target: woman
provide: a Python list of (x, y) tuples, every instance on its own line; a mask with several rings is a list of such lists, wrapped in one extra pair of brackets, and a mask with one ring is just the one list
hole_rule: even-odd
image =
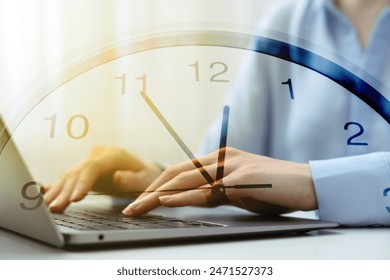
[[(296, 76), (300, 84), (297, 89), (305, 95), (305, 101), (298, 110), (293, 103), (280, 99), (275, 84), (267, 85), (275, 76), (282, 78), (282, 72), (294, 77), (296, 68), (287, 69), (282, 62), (271, 65), (264, 70), (257, 59), (249, 59), (244, 65), (246, 70), (237, 83), (237, 90), (233, 90), (227, 101), (235, 115), (229, 126), (229, 145), (236, 148), (226, 148), (225, 176), (223, 180), (225, 185), (248, 184), (272, 184), (272, 188), (244, 189), (226, 189), (226, 196), (213, 201), (209, 185), (191, 161), (170, 167), (161, 174), (162, 170), (156, 164), (147, 164), (123, 149), (98, 147), (94, 149), (86, 160), (62, 176), (58, 182), (47, 187), (45, 199), (52, 211), (61, 211), (71, 202), (81, 200), (99, 178), (106, 174), (112, 174), (117, 190), (138, 191), (148, 190), (122, 212), (129, 216), (140, 215), (162, 204), (171, 207), (188, 205), (209, 206), (224, 202), (263, 214), (277, 214), (295, 210), (319, 210), (320, 218), (335, 221), (345, 225), (390, 225), (390, 202), (386, 191), (390, 186), (390, 130), (386, 122), (373, 120), (371, 133), (365, 136), (362, 146), (355, 149), (341, 145), (337, 135), (319, 136), (318, 129), (334, 123), (346, 123), (372, 113), (365, 103), (351, 95), (343, 95), (335, 100), (328, 97), (328, 88), (319, 87), (305, 71)], [(390, 82), (390, 54), (387, 49), (390, 42), (390, 0), (367, 1), (363, 0), (295, 0), (281, 2), (260, 25), (265, 28), (283, 32), (315, 43), (340, 55), (383, 82)], [(202, 150), (207, 155), (199, 159), (209, 174), (215, 179), (218, 151), (210, 152), (218, 147), (219, 131), (217, 122), (210, 130)], [(158, 191), (167, 189), (195, 188), (188, 191), (174, 191), (168, 195)]]

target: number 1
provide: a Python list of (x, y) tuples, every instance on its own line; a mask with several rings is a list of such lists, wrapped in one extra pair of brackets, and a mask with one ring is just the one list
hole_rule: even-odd
[(290, 95), (290, 97), (293, 101), (295, 98), (293, 88), (291, 79), (290, 78), (286, 81), (281, 83), (281, 84), (286, 85), (290, 86), (289, 87)]
[(54, 114), (50, 117), (44, 118), (44, 120), (46, 120), (51, 121), (50, 132), (50, 138), (54, 138), (55, 131), (56, 121), (57, 114)]
[(198, 83), (199, 81), (199, 63), (197, 60), (195, 63), (187, 65), (190, 67), (195, 67), (195, 79)]
[(124, 95), (125, 95), (126, 91), (126, 73), (124, 73), (120, 76), (115, 77), (115, 79), (121, 80), (121, 94)]
[(141, 92), (146, 93), (146, 81), (147, 77), (145, 73), (143, 76), (135, 78), (137, 79), (135, 80), (141, 80), (142, 82), (142, 87)]

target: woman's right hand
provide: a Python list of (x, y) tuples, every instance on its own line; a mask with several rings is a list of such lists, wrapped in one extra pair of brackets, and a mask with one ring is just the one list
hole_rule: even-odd
[[(65, 209), (70, 203), (82, 200), (90, 190), (111, 193), (130, 192), (141, 193), (163, 172), (159, 166), (152, 164), (146, 164), (136, 156), (121, 148), (117, 147), (105, 147), (99, 146), (92, 149), (90, 153), (86, 159), (78, 165), (65, 172), (56, 183), (45, 186), (45, 192), (44, 199), (49, 208), (53, 212), (59, 212)], [(99, 181), (109, 178), (109, 182), (105, 185), (97, 186)]]

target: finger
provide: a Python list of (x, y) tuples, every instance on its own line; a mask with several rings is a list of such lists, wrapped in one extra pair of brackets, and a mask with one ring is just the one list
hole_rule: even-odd
[(100, 174), (110, 172), (116, 170), (121, 170), (130, 169), (134, 171), (138, 171), (144, 169), (145, 165), (143, 161), (141, 161), (138, 157), (123, 149), (122, 148), (114, 147), (105, 148), (97, 147), (96, 154), (94, 150), (89, 157), (91, 159), (84, 162), (88, 163), (96, 164)]
[(139, 172), (127, 171), (119, 170), (114, 173), (113, 178), (114, 183), (118, 190), (123, 190), (124, 192), (128, 191), (129, 193), (140, 194), (143, 192), (144, 188), (143, 185), (146, 183), (142, 182), (142, 181), (146, 179), (146, 174), (145, 176), (146, 171), (137, 171)]
[[(204, 206), (210, 207), (214, 207), (218, 205), (209, 205), (212, 198), (212, 194), (213, 188), (209, 185), (205, 185), (195, 190), (191, 190), (182, 192), (176, 194), (159, 196), (160, 204), (169, 207), (193, 206), (206, 207)], [(225, 189), (226, 200), (230, 203), (231, 197), (234, 190)]]
[(45, 190), (44, 199), (45, 203), (48, 205), (57, 197), (61, 190), (64, 183), (65, 183), (67, 177), (63, 176), (53, 185), (51, 185), (45, 186)]
[(75, 202), (82, 200), (88, 192), (89, 192), (96, 181), (98, 176), (98, 171), (92, 165), (81, 170), (78, 176), (76, 181), (74, 181), (74, 186), (73, 191), (70, 197), (70, 201)]
[[(128, 216), (135, 216), (143, 214), (159, 206), (160, 202), (159, 197), (167, 194), (167, 191), (172, 193), (172, 194), (183, 191), (183, 189), (195, 189), (203, 185), (204, 185), (205, 181), (202, 175), (201, 175), (196, 168), (195, 170), (186, 171), (179, 174), (158, 188), (151, 190), (153, 188), (149, 188), (146, 190), (150, 193), (143, 194), (141, 198), (138, 199), (123, 210), (123, 213)], [(215, 167), (208, 167), (209, 170), (215, 169)]]
[(49, 209), (54, 212), (58, 212), (63, 210), (64, 209), (69, 205), (70, 201), (69, 199), (74, 187), (75, 181), (78, 179), (74, 176), (70, 176), (72, 177), (67, 177), (67, 178), (56, 197), (49, 205)]
[[(167, 178), (172, 178), (167, 181), (161, 186), (157, 188), (153, 186), (150, 189), (148, 188), (145, 193), (143, 193), (140, 199), (150, 199), (161, 196), (166, 194), (167, 191), (177, 192), (181, 192), (187, 189), (195, 189), (206, 184), (207, 183), (201, 173), (196, 169), (191, 169), (193, 170), (184, 171), (176, 175), (177, 172), (174, 170), (172, 174), (177, 176), (172, 177), (171, 174), (168, 174)], [(206, 169), (211, 173), (215, 173), (216, 167), (214, 166), (207, 166)]]
[(189, 170), (193, 170), (195, 168), (191, 162), (186, 161), (177, 165), (169, 167), (146, 189), (144, 193), (140, 195), (138, 199), (142, 199), (146, 196), (154, 191), (177, 176), (177, 175)]
[(210, 196), (210, 190), (208, 189), (196, 189), (198, 190), (193, 190), (182, 192), (177, 194), (160, 196), (159, 199), (161, 205), (169, 207), (195, 206), (208, 206), (207, 202)]
[[(157, 190), (159, 187), (164, 185), (175, 178), (175, 180), (169, 185), (171, 189), (189, 187), (188, 183), (192, 183), (194, 188), (208, 183), (207, 182), (200, 170), (196, 168), (192, 161), (186, 161), (180, 164), (167, 168), (145, 191), (145, 193), (141, 194), (138, 199), (142, 199)], [(198, 161), (203, 163), (203, 167), (205, 171), (215, 178), (215, 167), (209, 165), (214, 163), (214, 159), (212, 154), (209, 155), (198, 159)], [(184, 184), (177, 187), (176, 184)], [(191, 172), (193, 173), (186, 173)]]

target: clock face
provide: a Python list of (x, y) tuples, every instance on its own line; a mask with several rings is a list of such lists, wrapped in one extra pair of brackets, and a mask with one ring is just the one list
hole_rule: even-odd
[[(156, 34), (139, 38), (121, 41), (89, 53), (83, 54), (46, 79), (39, 88), (31, 91), (27, 100), (21, 103), (11, 122), (10, 129), (34, 177), (41, 182), (53, 182), (67, 169), (84, 159), (91, 148), (97, 145), (121, 146), (133, 151), (143, 159), (170, 164), (181, 162), (187, 157), (139, 94), (145, 92), (192, 151), (197, 151), (203, 136), (212, 121), (219, 117), (227, 94), (233, 89), (237, 91), (236, 79), (256, 81), (255, 75), (259, 75), (260, 83), (267, 81), (275, 99), (265, 98), (259, 102), (259, 111), (279, 109), (271, 106), (269, 100), (276, 100), (291, 110), (307, 112), (307, 122), (297, 122), (297, 141), (284, 148), (303, 154), (299, 140), (309, 136), (300, 132), (300, 126), (309, 127), (308, 133), (317, 135), (322, 142), (335, 141), (335, 155), (346, 150), (361, 153), (383, 149), (383, 141), (367, 140), (366, 135), (383, 135), (389, 139), (390, 108), (389, 101), (389, 90), (380, 82), (369, 76), (357, 75), (354, 66), (304, 42), (295, 41), (277, 36), (266, 36), (238, 33), (226, 31), (192, 30)], [(346, 117), (337, 122), (324, 125), (316, 120), (337, 112), (337, 101), (341, 97), (350, 99), (368, 112), (362, 116)], [(245, 73), (241, 64), (249, 59), (257, 64), (257, 73)], [(323, 104), (322, 111), (314, 112), (309, 108), (325, 95), (330, 102)], [(239, 104), (231, 104), (231, 123), (241, 117), (233, 108)], [(246, 84), (242, 90), (257, 90), (259, 86)], [(278, 124), (271, 124), (273, 133), (278, 137)], [(278, 71), (279, 75), (269, 76), (271, 71)], [(319, 89), (310, 92), (306, 88)], [(281, 123), (292, 121), (285, 119)]]

